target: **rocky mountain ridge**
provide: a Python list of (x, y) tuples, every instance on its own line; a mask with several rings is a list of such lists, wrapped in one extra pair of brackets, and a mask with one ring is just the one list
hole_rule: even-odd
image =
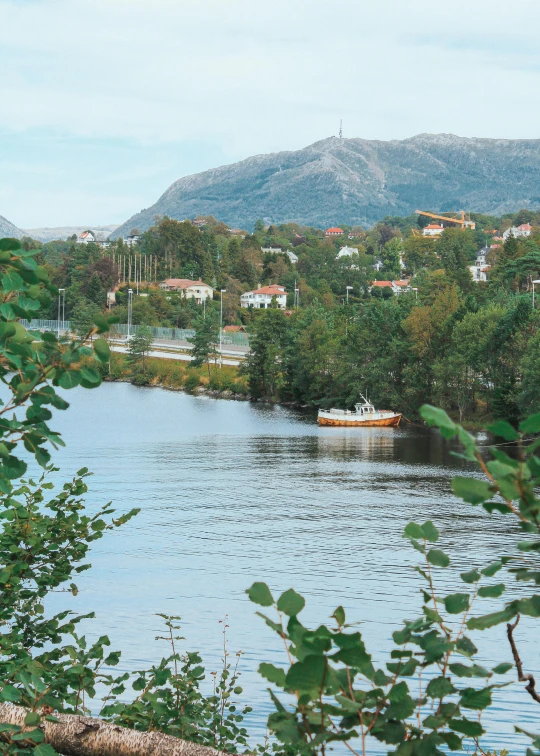
[(386, 215), (407, 215), (419, 208), (442, 212), (460, 209), (495, 214), (540, 206), (540, 140), (466, 138), (448, 134), (421, 134), (404, 140), (381, 141), (377, 140), (328, 138), (300, 150), (253, 156), (242, 161), (179, 179), (170, 186), (153, 206), (135, 214), (113, 233), (113, 237), (129, 234), (132, 229), (147, 230), (161, 214), (180, 220), (198, 215), (212, 215), (232, 226), (250, 228), (258, 217), (269, 223), (294, 222), (323, 227), (339, 222), (369, 226)]

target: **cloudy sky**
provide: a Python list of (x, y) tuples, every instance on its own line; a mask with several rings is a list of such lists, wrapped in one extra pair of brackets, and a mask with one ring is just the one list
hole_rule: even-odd
[(345, 136), (387, 140), (425, 132), (449, 132), (465, 136), (540, 138), (540, 45), (538, 38), (540, 7), (538, 0), (515, 0), (498, 8), (489, 0), (455, 0), (451, 3), (435, 3), (431, 0), (183, 0), (0, 0), (0, 213), (20, 227), (119, 223), (152, 202), (177, 178), (258, 153), (299, 148), (336, 133), (343, 117)]

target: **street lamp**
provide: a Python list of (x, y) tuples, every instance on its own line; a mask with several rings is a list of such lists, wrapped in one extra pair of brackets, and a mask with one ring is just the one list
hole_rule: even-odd
[(535, 307), (535, 284), (540, 284), (540, 279), (538, 279), (532, 281), (532, 288), (533, 286), (532, 293), (532, 304), (533, 310)]
[(223, 295), (226, 291), (225, 289), (221, 289), (220, 292), (220, 348), (219, 346), (220, 352), (220, 370), (222, 367), (223, 358), (222, 351), (222, 331), (223, 309)]
[(353, 288), (352, 286), (346, 286), (346, 301), (348, 305), (349, 297), (349, 291), (354, 289)]
[(418, 289), (417, 287), (413, 287), (412, 290), (413, 291), (415, 292), (416, 302), (418, 299)]
[(58, 320), (57, 322), (58, 338), (60, 338), (60, 328), (61, 330), (60, 322), (63, 326), (63, 318), (61, 319), (61, 298), (63, 298), (63, 309), (62, 311), (65, 315), (65, 288), (60, 288), (58, 291)]
[(128, 329), (127, 338), (129, 339), (131, 334), (132, 312), (133, 289), (129, 288), (128, 291)]

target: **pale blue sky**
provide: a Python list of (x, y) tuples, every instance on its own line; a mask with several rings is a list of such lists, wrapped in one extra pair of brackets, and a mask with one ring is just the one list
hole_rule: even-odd
[(540, 3), (535, 0), (517, 0), (498, 8), (486, 0), (459, 0), (441, 5), (429, 0), (272, 0), (65, 0), (0, 0), (0, 213), (20, 227), (118, 223), (155, 201), (175, 178), (259, 153), (298, 148), (336, 133), (343, 116), (345, 136), (381, 139), (402, 138), (423, 132), (449, 132), (467, 136), (540, 138), (540, 107), (538, 103)]

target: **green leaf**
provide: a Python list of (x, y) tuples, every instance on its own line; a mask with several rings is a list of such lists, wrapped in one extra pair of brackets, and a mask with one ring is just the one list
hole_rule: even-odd
[(495, 435), (504, 439), (508, 441), (517, 441), (521, 435), (506, 421), (502, 420), (499, 420), (494, 423), (488, 426), (486, 429)]
[(450, 564), (450, 560), (448, 556), (441, 550), (437, 549), (433, 549), (428, 552), (427, 557), (428, 561), (433, 565), (445, 568)]
[(67, 389), (71, 389), (79, 385), (81, 381), (81, 372), (78, 370), (70, 370), (64, 372), (60, 377), (58, 383), (62, 388)]
[(436, 528), (431, 521), (426, 521), (421, 527), (421, 528), (426, 539), (431, 542), (437, 542), (439, 538), (439, 532)]
[(259, 666), (259, 674), (270, 682), (275, 684), (282, 688), (285, 687), (286, 674), (284, 669), (275, 666), (269, 663), (261, 663)]
[(45, 743), (41, 743), (34, 748), (33, 752), (33, 756), (57, 756), (56, 751), (50, 745)]
[(468, 688), (461, 692), (461, 700), (460, 702), (463, 707), (476, 710), (483, 710), (490, 706), (492, 702), (491, 688), (490, 687), (478, 690), (472, 688)]
[(279, 598), (277, 604), (278, 610), (289, 616), (296, 616), (301, 612), (305, 605), (305, 599), (291, 588), (283, 593)]
[(504, 674), (512, 669), (514, 665), (511, 663), (500, 663), (500, 664), (493, 668), (492, 672), (495, 674)]
[(473, 678), (471, 677), (487, 678), (491, 676), (488, 670), (481, 666), (476, 664), (469, 666), (459, 663), (449, 664), (450, 671), (458, 677), (463, 678)]
[(439, 699), (456, 691), (450, 680), (446, 677), (441, 676), (431, 680), (426, 689), (426, 695), (431, 698), (435, 699)]
[(530, 416), (519, 424), (520, 430), (524, 433), (529, 433), (533, 434), (540, 433), (540, 413), (538, 413)]
[(420, 414), (426, 422), (428, 426), (434, 426), (438, 427), (445, 438), (451, 438), (456, 434), (458, 426), (452, 421), (444, 410), (425, 404), (420, 409)]
[(485, 586), (481, 587), (478, 591), (478, 596), (488, 598), (497, 598), (501, 596), (505, 589), (505, 584), (501, 583), (500, 584), (489, 586)]
[(104, 363), (108, 362), (110, 359), (110, 349), (108, 344), (105, 339), (98, 339), (93, 342), (93, 348), (96, 355), (99, 360)]
[(319, 655), (309, 655), (302, 661), (292, 665), (286, 675), (286, 687), (289, 691), (304, 692), (318, 692), (322, 689), (326, 672), (326, 661), (324, 657)]
[(501, 611), (479, 617), (469, 619), (467, 623), (467, 627), (472, 630), (484, 630), (505, 622), (508, 622), (516, 616), (517, 612), (516, 608), (511, 605)]
[(480, 504), (492, 497), (493, 493), (493, 488), (488, 482), (468, 477), (457, 476), (453, 478), (451, 483), (454, 494), (466, 502), (473, 504)]
[(451, 750), (456, 751), (462, 750), (462, 739), (458, 737), (455, 733), (451, 732), (442, 732), (440, 734), (443, 739)]
[(9, 684), (4, 686), (0, 692), (0, 700), (5, 701), (12, 702), (16, 702), (20, 701), (21, 697), (21, 692), (16, 688), (12, 685)]
[(485, 568), (481, 570), (481, 574), (487, 577), (492, 577), (503, 567), (502, 562), (498, 561), (489, 565)]
[(469, 609), (469, 594), (457, 593), (446, 596), (444, 600), (446, 611), (450, 614), (459, 614)]
[(25, 717), (25, 726), (35, 726), (39, 725), (41, 721), (41, 717), (37, 712), (29, 711)]
[(414, 522), (409, 522), (404, 530), (404, 536), (406, 537), (413, 538), (417, 540), (424, 540), (424, 532), (421, 526)]
[(81, 384), (86, 388), (91, 388), (99, 386), (101, 383), (101, 377), (98, 371), (92, 368), (83, 367), (80, 372), (81, 372)]
[(465, 656), (470, 657), (477, 653), (478, 649), (476, 647), (468, 637), (463, 636), (456, 642), (456, 650)]
[(480, 580), (480, 573), (475, 569), (465, 572), (461, 573), (460, 576), (463, 581), (468, 584), (472, 584)]
[(451, 719), (448, 726), (453, 730), (471, 737), (479, 737), (485, 732), (479, 722), (468, 720), (464, 718), (460, 719)]
[(346, 618), (345, 611), (342, 606), (338, 606), (340, 607), (337, 607), (332, 616), (336, 621), (338, 625), (338, 626), (342, 627), (345, 623)]
[(3, 275), (1, 280), (2, 286), (3, 291), (6, 293), (20, 290), (24, 288), (24, 282), (21, 276), (14, 270), (10, 269)]
[(273, 606), (274, 600), (269, 588), (265, 583), (260, 582), (256, 582), (246, 591), (251, 601), (262, 606)]

